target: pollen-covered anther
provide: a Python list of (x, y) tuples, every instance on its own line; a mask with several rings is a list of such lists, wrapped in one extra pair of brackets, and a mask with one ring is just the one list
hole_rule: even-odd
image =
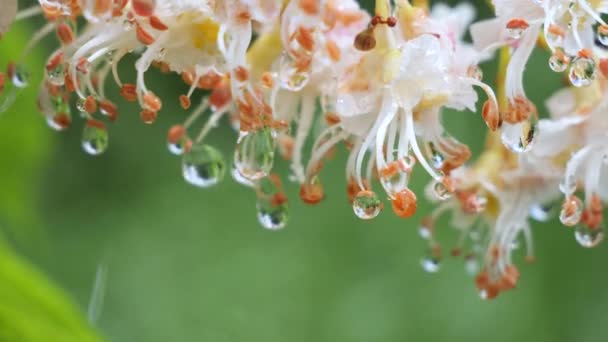
[(289, 135), (283, 134), (282, 134), (277, 137), (277, 142), (280, 155), (286, 160), (291, 160), (293, 156), (293, 153), (295, 141), (293, 137)]
[(138, 16), (147, 17), (152, 16), (155, 10), (156, 6), (156, 0), (131, 0), (131, 5), (133, 10)]
[(63, 130), (68, 128), (71, 124), (71, 118), (67, 113), (61, 112), (54, 115), (52, 119), (55, 124)]
[(149, 91), (147, 91), (143, 96), (143, 102), (144, 108), (150, 111), (157, 112), (161, 110), (162, 106), (162, 102), (159, 97), (154, 94), (153, 92)]
[(341, 58), (341, 51), (337, 44), (333, 41), (329, 39), (326, 43), (325, 47), (329, 56), (332, 61), (336, 62), (340, 60)]
[(170, 143), (174, 143), (174, 144), (179, 142), (185, 137), (186, 133), (186, 129), (183, 125), (179, 124), (172, 126), (169, 130), (167, 136), (167, 141)]
[(97, 102), (95, 98), (92, 96), (90, 95), (86, 97), (83, 104), (84, 111), (90, 114), (94, 114), (97, 110), (98, 106), (97, 107)]
[(501, 277), (499, 282), (501, 290), (509, 290), (515, 288), (516, 285), (520, 276), (519, 270), (513, 265), (508, 265), (504, 267), (504, 271)]
[(105, 99), (100, 101), (99, 101), (98, 105), (101, 113), (107, 116), (110, 121), (115, 121), (118, 117), (118, 109), (116, 105), (110, 101)]
[(408, 218), (414, 215), (416, 211), (417, 207), (417, 199), (415, 193), (409, 189), (405, 188), (395, 194), (391, 202), (394, 213), (398, 216), (402, 218)]
[(325, 195), (323, 185), (317, 179), (316, 181), (308, 182), (303, 183), (300, 188), (300, 196), (301, 200), (307, 204), (311, 205), (315, 205), (324, 199)]
[(191, 101), (189, 97), (186, 95), (180, 95), (179, 98), (180, 106), (184, 109), (189, 109), (191, 105)]
[(578, 56), (581, 58), (589, 58), (587, 59), (593, 58), (593, 53), (591, 49), (585, 48), (578, 51)]
[(132, 102), (137, 101), (137, 97), (136, 86), (135, 84), (123, 84), (120, 90), (120, 95), (126, 100)]
[(249, 78), (249, 72), (246, 68), (242, 66), (239, 66), (234, 69), (234, 74), (237, 81), (242, 82), (246, 82)]
[(155, 37), (145, 30), (140, 24), (136, 25), (136, 36), (139, 42), (145, 45), (150, 45), (155, 42)]
[(490, 130), (495, 131), (499, 128), (501, 123), (501, 119), (497, 103), (489, 99), (485, 101), (485, 102), (482, 108), (482, 117), (486, 124)]
[(58, 38), (62, 43), (66, 45), (71, 43), (74, 39), (75, 37), (74, 33), (72, 29), (69, 25), (64, 22), (60, 22), (62, 23), (57, 24), (56, 31)]
[(221, 84), (214, 89), (209, 96), (209, 102), (212, 108), (221, 108), (228, 104), (232, 98), (232, 94), (230, 90), (229, 83), (225, 82)]
[(566, 31), (560, 26), (555, 24), (551, 24), (548, 29), (548, 31), (549, 33), (559, 37), (565, 37), (566, 33)]
[(144, 122), (146, 124), (151, 124), (155, 122), (157, 118), (157, 112), (151, 110), (145, 109), (143, 109), (140, 113), (140, 117), (143, 123)]
[(509, 104), (508, 109), (501, 114), (502, 121), (506, 122), (510, 124), (516, 124), (522, 122), (526, 120), (532, 115), (537, 115), (537, 110), (535, 105), (528, 99), (522, 96), (518, 96), (513, 99)]

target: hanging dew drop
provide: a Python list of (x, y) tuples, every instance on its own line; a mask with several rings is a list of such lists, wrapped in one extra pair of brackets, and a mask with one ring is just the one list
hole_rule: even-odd
[(560, 210), (560, 216), (559, 216), (561, 223), (567, 226), (573, 226), (577, 225), (581, 218), (584, 208), (583, 202), (576, 196), (572, 195), (563, 201), (561, 212)]
[(289, 218), (289, 208), (287, 203), (277, 204), (279, 205), (274, 205), (270, 202), (261, 198), (257, 203), (257, 215), (259, 223), (265, 228), (271, 230), (279, 230), (285, 227)]
[(11, 81), (14, 86), (18, 88), (24, 88), (28, 86), (30, 77), (30, 74), (26, 68), (22, 65), (18, 64), (17, 66), (16, 64), (12, 73)]
[(604, 25), (600, 25), (597, 29), (597, 40), (604, 46), (608, 47), (608, 26)]
[(106, 127), (104, 123), (100, 121), (91, 119), (86, 122), (84, 127), (82, 141), (82, 146), (85, 152), (89, 154), (94, 156), (99, 155), (106, 151), (108, 144), (108, 132)]
[(250, 187), (254, 187), (255, 183), (252, 181), (243, 176), (233, 163), (232, 162), (231, 169), (231, 175), (234, 180), (238, 183), (245, 186)]
[(549, 59), (549, 66), (552, 71), (560, 73), (565, 71), (568, 67), (570, 63), (570, 59), (561, 49), (557, 49), (551, 56)]
[(436, 257), (429, 255), (424, 257), (423, 257), (420, 262), (423, 269), (425, 271), (429, 273), (436, 273), (439, 271), (440, 267), (440, 259)]
[(438, 200), (443, 201), (448, 199), (452, 196), (449, 190), (445, 184), (441, 181), (436, 181), (433, 186), (433, 190), (435, 195)]
[(375, 192), (367, 190), (363, 190), (358, 193), (355, 197), (353, 201), (353, 210), (356, 216), (361, 219), (368, 220), (372, 219), (378, 216), (382, 208), (382, 204)]
[(207, 188), (215, 185), (224, 179), (225, 172), (225, 163), (221, 152), (212, 146), (200, 143), (196, 143), (191, 147), (189, 152), (185, 153), (182, 160), (182, 173), (185, 180), (192, 185), (202, 188)]
[(576, 87), (585, 87), (590, 85), (596, 76), (596, 66), (594, 60), (590, 58), (582, 57), (576, 57), (572, 63), (570, 67), (569, 78), (572, 84)]
[(592, 248), (597, 246), (603, 241), (604, 235), (604, 231), (603, 227), (591, 228), (585, 225), (578, 225), (575, 229), (575, 238), (578, 243), (583, 247), (588, 248)]
[(234, 155), (234, 164), (243, 177), (253, 181), (266, 177), (270, 172), (274, 164), (275, 145), (275, 141), (272, 130), (267, 128), (251, 132), (242, 132), (238, 140)]
[(530, 151), (533, 146), (535, 139), (538, 134), (538, 127), (535, 115), (530, 115), (529, 119), (515, 124), (503, 123), (501, 130), (501, 140), (506, 147), (513, 152), (518, 153), (524, 153)]

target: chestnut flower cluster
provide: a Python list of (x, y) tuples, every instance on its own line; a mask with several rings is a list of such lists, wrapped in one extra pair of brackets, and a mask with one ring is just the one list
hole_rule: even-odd
[[(368, 13), (352, 0), (41, 0), (38, 5), (18, 11), (17, 0), (4, 0), (0, 20), (0, 35), (6, 32), (13, 21), (43, 15), (47, 23), (32, 36), (23, 54), (53, 33), (59, 42), (41, 69), (45, 76), (39, 91), (38, 108), (51, 128), (60, 131), (69, 128), (78, 117), (83, 119), (82, 147), (87, 154), (98, 155), (108, 149), (108, 128), (124, 109), (105, 96), (106, 80), (113, 80), (125, 100), (135, 102), (143, 122), (151, 125), (162, 112), (164, 100), (153, 91), (160, 86), (145, 82), (149, 68), (179, 74), (190, 90), (175, 99), (190, 115), (167, 132), (168, 151), (181, 156), (183, 179), (194, 186), (206, 189), (222, 181), (226, 173), (256, 193), (258, 222), (269, 230), (283, 229), (290, 215), (281, 177), (271, 171), (278, 156), (290, 161), (289, 181), (299, 184), (301, 200), (314, 206), (325, 198), (321, 170), (339, 145), (350, 151), (345, 167), (347, 196), (357, 217), (369, 221), (381, 213), (386, 198), (393, 212), (403, 219), (415, 215), (418, 197), (408, 186), (414, 168), (422, 169), (432, 178), (426, 192), (437, 208), (423, 220), (419, 233), (428, 243), (428, 253), (421, 262), (425, 271), (438, 271), (443, 252), (435, 227), (440, 217), (448, 213), (460, 236), (450, 254), (464, 257), (466, 270), (474, 275), (481, 297), (489, 299), (516, 286), (519, 276), (512, 252), (524, 241), (528, 262), (534, 259), (530, 219), (543, 221), (551, 218), (553, 201), (564, 195), (559, 218), (564, 225), (574, 227), (575, 238), (582, 247), (595, 247), (603, 238), (603, 203), (608, 197), (608, 121), (605, 117), (608, 68), (608, 26), (601, 17), (608, 9), (604, 1), (566, 0), (493, 0), (496, 17), (473, 24), (475, 13), (470, 5), (428, 7), (427, 1), (377, 0), (373, 14)], [(550, 50), (549, 69), (565, 73), (569, 84), (546, 102), (550, 117), (540, 120), (536, 105), (525, 95), (523, 77), (527, 60), (536, 46)], [(441, 121), (444, 110), (478, 112), (490, 130), (483, 153), (471, 162), (471, 149), (451, 135)], [(23, 63), (10, 63), (0, 75), (0, 112), (7, 111), (21, 90), (28, 86), (29, 71)], [(221, 151), (205, 142), (206, 138), (225, 116), (238, 132), (232, 160), (228, 167)], [(495, 89), (484, 82), (479, 64), (492, 58), (497, 49), (500, 66)], [(137, 55), (135, 80), (126, 81), (120, 76), (118, 65), (126, 55)], [(200, 104), (190, 102), (195, 91), (206, 94)], [(472, 45), (462, 38), (470, 31)]]

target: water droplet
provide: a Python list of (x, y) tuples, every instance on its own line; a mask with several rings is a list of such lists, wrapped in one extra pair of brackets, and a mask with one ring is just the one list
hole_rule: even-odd
[(52, 85), (59, 86), (63, 86), (65, 82), (64, 71), (64, 64), (60, 62), (57, 66), (51, 69), (45, 69), (46, 71), (46, 78)]
[(440, 267), (440, 259), (436, 257), (429, 255), (424, 257), (423, 257), (420, 262), (423, 269), (424, 270), (429, 273), (435, 273), (439, 271)]
[(560, 48), (553, 53), (549, 59), (549, 65), (551, 69), (555, 72), (563, 72), (566, 70), (570, 63), (570, 59)]
[(28, 86), (28, 83), (30, 78), (30, 74), (26, 68), (23, 65), (17, 64), (14, 69), (11, 81), (14, 86), (18, 88), (24, 88)]
[(536, 116), (531, 114), (528, 120), (514, 124), (504, 123), (501, 129), (501, 138), (504, 145), (510, 150), (517, 153), (524, 153), (529, 151), (532, 147), (536, 137), (538, 134), (538, 128)]
[(287, 202), (279, 205), (272, 205), (263, 200), (258, 200), (257, 207), (257, 214), (258, 220), (263, 227), (270, 230), (279, 230), (285, 227), (289, 218), (289, 208)]
[(231, 175), (234, 180), (238, 183), (245, 186), (250, 187), (254, 187), (255, 183), (242, 175), (233, 163), (232, 162), (231, 169)]
[(477, 65), (470, 65), (467, 71), (467, 75), (471, 78), (481, 81), (483, 78), (483, 72), (481, 68)]
[(583, 212), (584, 206), (581, 200), (576, 196), (572, 195), (564, 200), (560, 214), (560, 219), (561, 223), (567, 226), (575, 226), (580, 220)]
[(430, 226), (423, 223), (421, 226), (420, 226), (418, 231), (421, 238), (427, 240), (431, 238), (432, 236), (432, 229)]
[(438, 200), (443, 201), (448, 199), (451, 197), (451, 193), (446, 185), (441, 181), (436, 181), (433, 186), (433, 190), (435, 195)]
[(264, 128), (253, 132), (242, 132), (238, 140), (234, 155), (234, 164), (242, 176), (251, 180), (257, 180), (267, 176), (271, 170), (274, 164), (275, 142), (272, 130), (268, 128)]
[(599, 25), (597, 29), (597, 38), (600, 43), (605, 46), (608, 46), (608, 26), (604, 25)]
[(287, 53), (283, 53), (280, 59), (279, 64), (279, 78), (282, 88), (286, 89), (290, 91), (297, 92), (303, 89), (308, 83), (310, 75), (310, 70), (299, 70), (296, 66), (295, 60)]
[(192, 146), (189, 152), (183, 155), (182, 166), (183, 176), (186, 181), (191, 184), (198, 187), (205, 188), (218, 184), (223, 179), (225, 172), (225, 165), (223, 157), (220, 151), (211, 146), (200, 143), (197, 143)]
[(441, 152), (436, 148), (434, 143), (430, 142), (426, 145), (427, 149), (426, 151), (432, 164), (436, 169), (440, 169), (444, 166), (445, 158)]
[(390, 163), (385, 167), (379, 171), (379, 179), (383, 188), (389, 197), (389, 198), (394, 199), (397, 193), (398, 193), (407, 187), (412, 169), (415, 164), (415, 159), (407, 154), (406, 156), (399, 160)]
[(578, 243), (583, 247), (587, 248), (591, 248), (595, 247), (601, 243), (604, 237), (604, 231), (603, 227), (591, 228), (585, 225), (578, 225), (575, 229), (575, 238)]
[(85, 152), (91, 155), (99, 155), (106, 151), (108, 144), (108, 132), (105, 124), (100, 121), (90, 119), (92, 120), (87, 121), (83, 129), (82, 146)]
[(85, 107), (86, 99), (84, 98), (79, 98), (76, 103), (76, 107), (78, 111), (82, 113), (87, 112), (85, 111)]
[(368, 220), (376, 217), (380, 212), (382, 208), (382, 204), (375, 192), (367, 190), (363, 190), (358, 193), (355, 197), (353, 203), (353, 210), (356, 216), (362, 219)]
[(531, 218), (537, 221), (541, 222), (545, 222), (551, 219), (556, 214), (556, 209), (554, 205), (547, 205), (535, 204), (530, 207), (529, 213)]
[(594, 60), (590, 58), (582, 57), (576, 57), (571, 64), (569, 74), (569, 78), (572, 84), (576, 87), (585, 87), (590, 85), (596, 76), (596, 66)]

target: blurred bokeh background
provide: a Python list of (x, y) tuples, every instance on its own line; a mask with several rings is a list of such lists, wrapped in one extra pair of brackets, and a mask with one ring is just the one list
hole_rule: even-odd
[[(100, 157), (87, 156), (80, 148), (81, 120), (65, 133), (51, 132), (36, 109), (35, 99), (44, 59), (56, 42), (51, 37), (23, 61), (33, 71), (32, 85), (22, 93), (13, 107), (0, 116), (0, 220), (2, 235), (0, 246), (0, 341), (159, 341), (465, 341), (604, 341), (608, 335), (608, 293), (602, 289), (608, 281), (606, 246), (588, 251), (577, 246), (571, 231), (555, 221), (533, 224), (537, 262), (528, 266), (519, 255), (522, 276), (517, 288), (488, 303), (480, 299), (461, 259), (445, 258), (438, 273), (426, 274), (419, 265), (426, 248), (417, 231), (421, 219), (432, 208), (423, 200), (414, 219), (400, 220), (388, 210), (370, 223), (356, 219), (345, 197), (344, 150), (323, 171), (328, 199), (313, 208), (299, 202), (296, 184), (286, 185), (291, 201), (291, 219), (287, 228), (278, 232), (264, 230), (256, 223), (254, 194), (228, 178), (218, 186), (204, 191), (188, 185), (181, 178), (180, 160), (166, 152), (165, 140), (167, 127), (187, 116), (176, 99), (186, 89), (177, 76), (165, 76), (153, 70), (148, 77), (151, 88), (167, 100), (158, 122), (151, 126), (142, 125), (135, 105), (121, 103), (121, 120), (110, 128), (110, 149)], [(540, 109), (543, 100), (562, 83), (546, 66), (547, 54), (538, 50), (528, 68), (525, 85)], [(485, 126), (477, 113), (445, 113), (445, 121), (455, 136), (468, 143), (476, 154), (482, 149)], [(41, 21), (19, 21), (0, 43), (0, 63), (16, 58)], [(225, 121), (209, 138), (229, 156), (237, 136)], [(447, 244), (457, 238), (446, 222), (441, 228), (440, 239)], [(134, 57), (121, 63), (124, 80), (133, 76)], [(415, 189), (420, 192), (429, 178), (421, 170), (415, 171)], [(491, 13), (484, 1), (472, 2), (483, 18)], [(492, 82), (496, 64), (482, 65), (488, 82)], [(119, 98), (116, 87), (109, 88), (114, 99)], [(277, 166), (286, 171), (284, 161)]]

